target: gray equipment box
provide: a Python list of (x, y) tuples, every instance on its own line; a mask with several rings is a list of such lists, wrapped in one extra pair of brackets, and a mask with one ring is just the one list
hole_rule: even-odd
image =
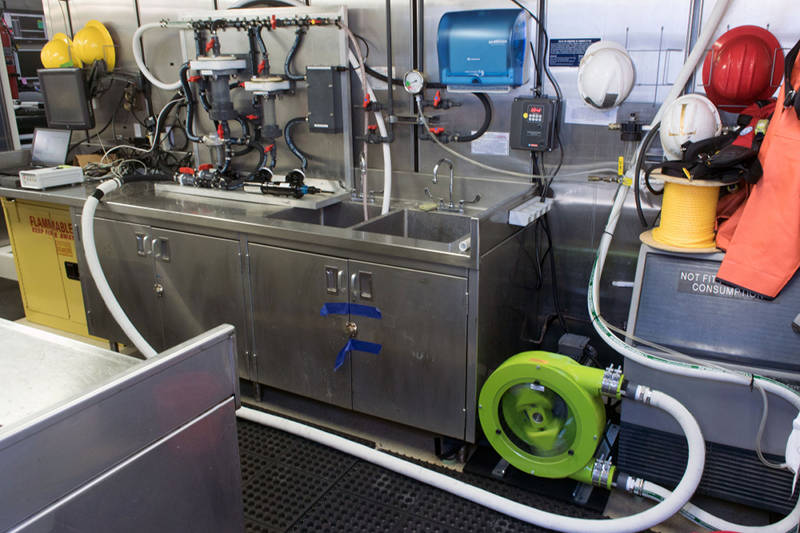
[(342, 114), (341, 73), (339, 67), (329, 66), (309, 66), (306, 71), (308, 106), (309, 113), (308, 118), (309, 131), (320, 133), (341, 133), (343, 129)]
[[(704, 255), (676, 254), (641, 246), (627, 329), (629, 334), (664, 345), (700, 359), (721, 363), (740, 370), (774, 377), (790, 383), (800, 382), (800, 335), (793, 330), (792, 322), (800, 307), (800, 282), (797, 275), (775, 300), (765, 300), (752, 293), (720, 284), (714, 279), (724, 254)], [(700, 493), (786, 514), (792, 507), (791, 488), (792, 476), (787, 472), (770, 469), (761, 464), (754, 451), (756, 434), (762, 413), (762, 399), (759, 391), (740, 386), (671, 375), (626, 360), (624, 369), (627, 380), (655, 388), (673, 396), (684, 404), (697, 418), (707, 442), (707, 462)], [(619, 469), (673, 487), (682, 475), (686, 458), (685, 440), (678, 426), (669, 416), (633, 402), (625, 402), (623, 406), (619, 454)], [(796, 412), (786, 401), (770, 396), (768, 424), (762, 442), (762, 450), (777, 462), (782, 462), (786, 442)]]

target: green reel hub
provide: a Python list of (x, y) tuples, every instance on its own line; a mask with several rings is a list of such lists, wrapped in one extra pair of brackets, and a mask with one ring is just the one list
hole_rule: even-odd
[(540, 477), (553, 478), (570, 477), (579, 481), (610, 487), (614, 468), (608, 463), (595, 462), (594, 456), (605, 429), (606, 419), (602, 396), (607, 395), (619, 398), (622, 376), (618, 370), (605, 370), (583, 366), (569, 357), (542, 351), (530, 351), (518, 354), (508, 359), (490, 375), (481, 390), (479, 401), (479, 418), (486, 437), (497, 452), (507, 461), (518, 469)]

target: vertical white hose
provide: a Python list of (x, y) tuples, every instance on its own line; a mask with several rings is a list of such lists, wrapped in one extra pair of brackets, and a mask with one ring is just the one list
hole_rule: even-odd
[[(90, 274), (106, 306), (127, 337), (131, 340), (145, 358), (150, 358), (158, 354), (142, 336), (131, 322), (115, 297), (107, 281), (99, 261), (94, 236), (94, 217), (99, 201), (97, 197), (91, 195), (84, 204), (81, 216), (81, 235), (85, 255)], [(102, 183), (96, 188), (106, 194), (120, 187), (119, 180), (113, 179)]]
[[(392, 183), (392, 164), (390, 147), (388, 143), (381, 143), (383, 148), (384, 170), (384, 181), (382, 207), (381, 214), (385, 214), (389, 212), (390, 207)], [(362, 85), (372, 101), (377, 101), (375, 94), (368, 81), (363, 64), (363, 60), (357, 59), (353, 52), (349, 51), (349, 60), (351, 65), (359, 71)], [(379, 134), (383, 137), (387, 137), (388, 133), (382, 113), (376, 112), (374, 114), (378, 128)], [(388, 90), (393, 90), (391, 81), (392, 73), (388, 73)], [(353, 35), (345, 25), (343, 28), (349, 35)], [(355, 45), (358, 54), (360, 54), (357, 41)], [(366, 189), (362, 192), (366, 195)]]
[(677, 401), (663, 393), (652, 391), (649, 405), (663, 410), (675, 418), (686, 435), (688, 447), (688, 465), (683, 477), (674, 492), (665, 497), (661, 503), (638, 514), (616, 519), (583, 519), (564, 516), (547, 512), (516, 502), (389, 454), (312, 427), (277, 416), (244, 407), (237, 410), (237, 416), (260, 424), (278, 429), (322, 444), (427, 484), (496, 511), (537, 526), (564, 532), (631, 533), (642, 531), (663, 522), (679, 511), (694, 493), (701, 479), (705, 456), (705, 444), (700, 428), (691, 413)]

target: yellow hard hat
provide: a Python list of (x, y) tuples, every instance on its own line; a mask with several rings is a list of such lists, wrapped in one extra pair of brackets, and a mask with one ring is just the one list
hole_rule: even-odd
[(78, 32), (74, 35), (74, 47), (77, 57), (83, 62), (88, 64), (98, 60), (105, 60), (107, 68), (109, 72), (113, 71), (115, 64), (115, 53), (114, 44), (111, 36), (106, 27), (100, 22), (96, 20), (91, 20)]
[(82, 67), (82, 63), (72, 49), (72, 42), (66, 34), (62, 33), (56, 33), (53, 37), (42, 49), (40, 53), (41, 62), (45, 68)]

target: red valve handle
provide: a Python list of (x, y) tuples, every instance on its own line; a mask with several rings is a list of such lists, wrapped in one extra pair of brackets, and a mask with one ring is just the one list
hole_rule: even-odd
[(224, 130), (222, 124), (220, 123), (217, 127), (217, 132), (218, 136), (220, 139), (224, 139)]
[(198, 170), (204, 171), (205, 170), (209, 170), (213, 168), (213, 165), (208, 163), (206, 163), (198, 166)]
[(199, 75), (194, 75), (189, 77), (186, 79), (190, 82), (197, 82), (201, 80), (203, 76)]
[(264, 147), (264, 153), (268, 153), (272, 151), (274, 149), (275, 145), (274, 143)]
[(444, 128), (442, 127), (432, 127), (428, 130), (432, 133), (438, 136), (439, 135), (444, 132)]
[(180, 167), (179, 169), (179, 173), (184, 174), (188, 174), (193, 175), (195, 174), (195, 170), (193, 168), (189, 167)]

